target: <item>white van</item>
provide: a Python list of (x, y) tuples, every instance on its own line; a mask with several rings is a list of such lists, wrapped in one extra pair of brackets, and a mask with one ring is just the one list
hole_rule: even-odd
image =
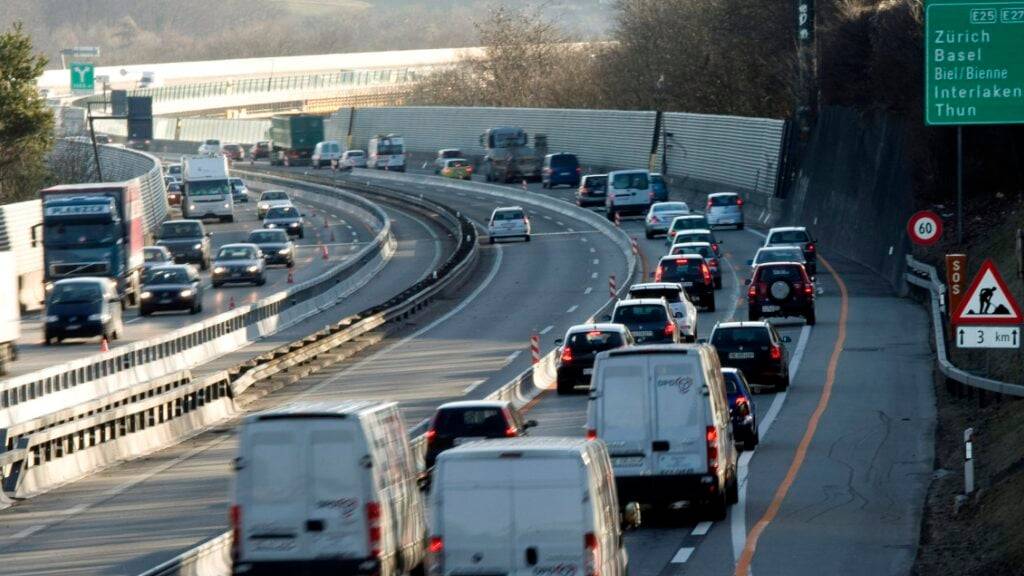
[(635, 501), (657, 507), (672, 506), (680, 502), (707, 505), (709, 514), (715, 519), (724, 519), (729, 504), (737, 502), (737, 453), (733, 442), (729, 404), (717, 353), (713, 346), (666, 344), (617, 349), (600, 353), (596, 360), (588, 406), (587, 437), (604, 439), (611, 457), (619, 496), (624, 501)]
[[(517, 438), (467, 443), (438, 455), (430, 497), (431, 524), (428, 565), (428, 575), (485, 574), (516, 576), (554, 576), (577, 575), (626, 576), (627, 554), (621, 533), (622, 523), (606, 448), (603, 443), (565, 438)], [(638, 508), (631, 506), (628, 516), (631, 525), (639, 524)]]
[(609, 172), (607, 178), (606, 212), (608, 220), (615, 220), (616, 215), (633, 214), (646, 214), (652, 203), (652, 187), (650, 171), (642, 169), (622, 170)]
[(320, 142), (316, 144), (311, 160), (313, 167), (317, 169), (326, 166), (331, 166), (332, 163), (339, 162), (342, 156), (342, 147), (338, 141), (331, 140)]
[(341, 403), (293, 405), (247, 416), (240, 430), (231, 508), (233, 573), (245, 575), (307, 573), (315, 572), (393, 576), (421, 569), (426, 551), (426, 514), (416, 482), (416, 466), (396, 403), (349, 401)]

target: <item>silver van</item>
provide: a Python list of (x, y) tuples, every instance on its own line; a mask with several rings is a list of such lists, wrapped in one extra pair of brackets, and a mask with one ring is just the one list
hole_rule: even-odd
[(655, 507), (669, 507), (681, 502), (703, 505), (712, 519), (724, 519), (729, 505), (738, 501), (737, 452), (734, 444), (728, 398), (717, 353), (713, 346), (669, 344), (616, 349), (598, 355), (592, 380), (587, 419), (587, 436), (605, 441), (611, 457), (619, 498), (623, 501), (635, 501)]
[(738, 193), (728, 192), (718, 193), (709, 194), (707, 198), (706, 215), (709, 226), (717, 226), (730, 225), (735, 226), (739, 230), (744, 229), (743, 202)]
[(652, 187), (650, 174), (649, 170), (636, 169), (634, 170), (622, 170), (609, 172), (607, 182), (606, 211), (609, 220), (615, 220), (617, 214), (645, 214), (650, 207)]

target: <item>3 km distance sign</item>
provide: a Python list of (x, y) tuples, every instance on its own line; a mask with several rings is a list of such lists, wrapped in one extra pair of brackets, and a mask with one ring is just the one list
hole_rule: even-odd
[(931, 211), (921, 211), (916, 213), (909, 219), (907, 229), (908, 234), (913, 242), (920, 245), (931, 245), (939, 241), (943, 231), (943, 227), (941, 217), (937, 214)]

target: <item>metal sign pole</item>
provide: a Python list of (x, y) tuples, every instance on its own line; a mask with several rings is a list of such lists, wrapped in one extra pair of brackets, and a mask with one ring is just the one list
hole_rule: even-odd
[(963, 196), (963, 175), (962, 126), (958, 125), (957, 128), (957, 245), (963, 245), (963, 225), (964, 219)]

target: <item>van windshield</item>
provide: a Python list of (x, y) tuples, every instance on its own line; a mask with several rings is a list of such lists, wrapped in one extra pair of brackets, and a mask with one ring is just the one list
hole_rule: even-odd
[(566, 155), (556, 155), (551, 157), (550, 162), (551, 167), (556, 168), (574, 168), (578, 167), (578, 158), (574, 155), (564, 154)]
[(436, 415), (433, 427), (438, 435), (452, 437), (480, 437), (493, 438), (504, 437), (508, 424), (501, 409), (494, 407), (474, 407), (472, 408), (454, 408), (442, 410)]
[(613, 179), (613, 188), (617, 190), (636, 189), (647, 189), (649, 186), (648, 174), (640, 172), (641, 173), (628, 173), (616, 174)]

